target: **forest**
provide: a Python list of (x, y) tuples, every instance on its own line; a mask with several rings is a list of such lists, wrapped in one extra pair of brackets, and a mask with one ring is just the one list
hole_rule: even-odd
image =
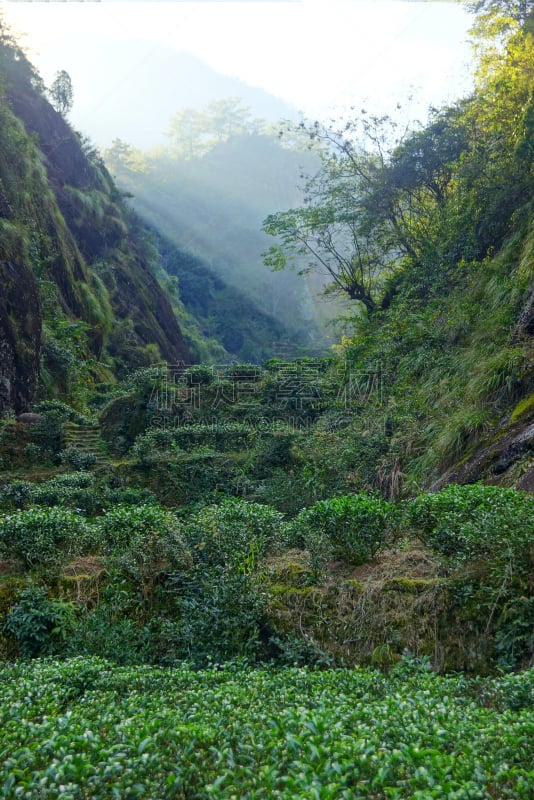
[(118, 139), (103, 153), (67, 122), (72, 88), (65, 72), (48, 88), (0, 16), (0, 791), (5, 798), (235, 799), (244, 798), (531, 800), (534, 782), (534, 4), (528, 0), (469, 0), (477, 83), (471, 95), (432, 112), (426, 123), (408, 127), (361, 111), (342, 123), (259, 121), (238, 98), (178, 112), (169, 123), (169, 145), (144, 152)]

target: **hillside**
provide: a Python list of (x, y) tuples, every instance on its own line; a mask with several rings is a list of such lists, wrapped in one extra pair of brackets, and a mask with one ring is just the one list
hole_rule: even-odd
[[(248, 120), (248, 112), (237, 99), (229, 98), (219, 103), (211, 103), (202, 113), (187, 108), (176, 115), (172, 142), (167, 148), (144, 152), (118, 140), (104, 154), (107, 166), (121, 188), (131, 194), (132, 207), (179, 250), (211, 273), (217, 283), (243, 296), (241, 318), (248, 321), (254, 315), (244, 309), (246, 305), (257, 309), (256, 319), (265, 325), (266, 315), (276, 320), (271, 338), (280, 341), (282, 328), (288, 348), (310, 355), (321, 353), (334, 340), (323, 324), (339, 312), (339, 306), (321, 302), (320, 282), (305, 281), (295, 272), (273, 272), (265, 267), (263, 255), (272, 242), (262, 229), (262, 221), (269, 212), (302, 201), (301, 172), (317, 169), (319, 162), (317, 154), (307, 148), (307, 142), (293, 142), (293, 146), (282, 146), (277, 130), (271, 131), (263, 120)], [(266, 336), (262, 348), (245, 352), (229, 347), (242, 360), (262, 361), (261, 357), (276, 355), (280, 349), (270, 345)], [(215, 310), (215, 316), (225, 314), (224, 303)]]
[(434, 113), (428, 123), (392, 141), (388, 120), (356, 119), (340, 132), (313, 125), (307, 134), (323, 142), (319, 168), (307, 177), (305, 202), (267, 215), (263, 232), (276, 237), (267, 259), (283, 277), (294, 262), (312, 278), (319, 265), (330, 277), (330, 296), (346, 295), (352, 332), (323, 357), (269, 358), (289, 330), (216, 274), (207, 262), (134, 215), (97, 154), (47, 102), (41, 81), (5, 31), (0, 52), (0, 356), (0, 768), (4, 797), (173, 798), (386, 798), (530, 800), (533, 782), (534, 546), (534, 40), (532, 12), (505, 18), (491, 1), (482, 3), (479, 80), (474, 94)]
[[(533, 783), (534, 545), (534, 31), (532, 15), (502, 19), (488, 0), (490, 29), (483, 28), (477, 91), (392, 143), (384, 120), (357, 119), (339, 132), (313, 125), (308, 135), (323, 142), (319, 169), (307, 178), (305, 203), (267, 215), (263, 232), (277, 236), (267, 258), (282, 277), (294, 261), (312, 277), (318, 265), (330, 276), (330, 294), (347, 295), (353, 332), (323, 356), (236, 363), (232, 355), (262, 359), (283, 344), (287, 329), (213, 271), (208, 263), (132, 214), (99, 157), (48, 103), (38, 77), (6, 32), (0, 50), (0, 282), (0, 769), (4, 797), (169, 798), (386, 798), (531, 800)], [(297, 321), (291, 347), (307, 340)]]
[(479, 481), (532, 488), (533, 353), (532, 296), (534, 283), (533, 150), (534, 135), (532, 14), (501, 16), (501, 3), (482, 3), (477, 44), (480, 57), (475, 94), (434, 112), (427, 126), (400, 134), (391, 121), (357, 117), (341, 131), (311, 128), (310, 135), (322, 138), (330, 146), (319, 173), (308, 178), (307, 206), (269, 215), (264, 228), (278, 237), (271, 259), (282, 268), (311, 251), (310, 270), (327, 269), (332, 289), (353, 299), (356, 334), (343, 340), (336, 353), (352, 375), (374, 376), (379, 390), (364, 398), (357, 417), (332, 412), (324, 426), (330, 462), (350, 477), (352, 486), (376, 489), (393, 498), (444, 486), (447, 482), (470, 483)]
[(77, 135), (47, 101), (41, 81), (18, 47), (3, 29), (0, 50), (1, 106), (0, 147), (1, 277), (3, 289), (0, 312), (2, 364), (2, 387), (1, 410), (25, 411), (36, 397), (58, 396), (75, 401), (76, 384), (112, 379), (114, 373), (164, 359), (173, 362), (189, 359), (189, 354), (168, 299), (157, 283), (149, 264), (154, 253), (141, 226), (135, 221), (97, 154)]

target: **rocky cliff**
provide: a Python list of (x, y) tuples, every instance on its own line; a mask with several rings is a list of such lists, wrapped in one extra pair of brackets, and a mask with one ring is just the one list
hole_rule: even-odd
[(10, 409), (18, 413), (27, 409), (36, 397), (54, 394), (72, 402), (82, 363), (85, 382), (110, 379), (114, 373), (160, 361), (189, 361), (189, 352), (169, 302), (155, 278), (150, 264), (157, 256), (142, 225), (133, 217), (96, 152), (49, 103), (40, 78), (0, 23), (0, 414)]

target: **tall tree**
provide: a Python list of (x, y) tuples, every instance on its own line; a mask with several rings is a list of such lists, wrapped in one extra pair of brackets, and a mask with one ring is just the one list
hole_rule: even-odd
[[(386, 283), (398, 264), (399, 251), (391, 236), (391, 229), (384, 215), (377, 215), (377, 197), (381, 176), (386, 165), (392, 130), (389, 118), (358, 119), (344, 126), (344, 131), (327, 130), (316, 123), (308, 129), (310, 140), (322, 142), (322, 167), (316, 175), (309, 177), (305, 186), (305, 199), (303, 207), (269, 215), (264, 222), (263, 231), (280, 239), (265, 255), (265, 264), (275, 270), (295, 266), (301, 273), (316, 271), (330, 281), (327, 290), (340, 292), (361, 303), (370, 314), (377, 309), (384, 298)], [(360, 143), (355, 140), (356, 133), (360, 134)]]
[(70, 112), (73, 104), (73, 91), (72, 82), (69, 74), (64, 70), (59, 70), (49, 89), (49, 94), (52, 104), (58, 112), (64, 116)]
[(520, 26), (524, 25), (529, 15), (534, 9), (534, 4), (533, 0), (466, 0), (466, 5), (469, 10), (476, 14), (481, 14), (488, 18), (493, 17), (507, 17), (512, 20)]
[(249, 107), (243, 106), (241, 98), (234, 97), (212, 102), (201, 111), (191, 108), (185, 108), (175, 114), (170, 121), (169, 130), (167, 134), (171, 138), (173, 153), (182, 158), (189, 159), (201, 156), (208, 152), (218, 143), (228, 140), (232, 136), (261, 132), (263, 125), (261, 121), (253, 119)]

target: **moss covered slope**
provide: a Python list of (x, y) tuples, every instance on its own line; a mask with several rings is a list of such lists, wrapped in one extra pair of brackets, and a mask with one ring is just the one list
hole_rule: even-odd
[(16, 44), (0, 26), (0, 278), (2, 293), (0, 300), (0, 413), (10, 408), (18, 412), (27, 409), (38, 389), (40, 375), (43, 392), (58, 394), (71, 401), (78, 390), (76, 375), (83, 363), (86, 383), (96, 376), (111, 376), (117, 369), (146, 365), (161, 358), (171, 362), (189, 359), (189, 353), (169, 301), (154, 277), (150, 262), (156, 257), (143, 228), (133, 218), (96, 153), (47, 101), (41, 81)]

